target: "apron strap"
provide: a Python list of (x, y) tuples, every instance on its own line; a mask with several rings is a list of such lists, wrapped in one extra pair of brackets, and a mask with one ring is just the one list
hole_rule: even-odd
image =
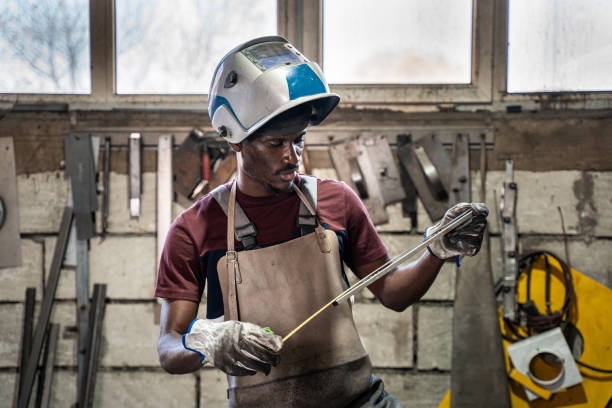
[(228, 301), (229, 317), (230, 320), (240, 320), (236, 285), (242, 283), (242, 279), (240, 273), (238, 259), (234, 244), (234, 227), (235, 225), (234, 216), (236, 205), (236, 181), (234, 181), (230, 192), (228, 204), (227, 240), (227, 250), (226, 255), (229, 289), (229, 297)]
[[(303, 200), (300, 200), (299, 212), (296, 222), (297, 227), (300, 229), (300, 235), (303, 236), (309, 233), (312, 233), (317, 224), (316, 218), (306, 206)], [(308, 175), (301, 175), (302, 184), (301, 185), (301, 190), (306, 198), (306, 200), (314, 209), (316, 214), (317, 202), (317, 181), (316, 177)]]
[(315, 221), (316, 225), (314, 231), (317, 237), (318, 244), (321, 252), (325, 253), (329, 253), (331, 250), (331, 245), (323, 227), (319, 223), (315, 210), (302, 191), (298, 187), (294, 185), (294, 190), (300, 199), (302, 204), (306, 206), (312, 217)]
[[(235, 200), (230, 200), (230, 190), (228, 190), (224, 184), (222, 184), (210, 192), (210, 193), (217, 202), (228, 218), (230, 218), (228, 212), (230, 201), (235, 201), (235, 216), (231, 218), (234, 220), (235, 227), (233, 232), (228, 231), (228, 237), (235, 235), (236, 239), (248, 250), (257, 246), (256, 236), (257, 234), (257, 230), (254, 223), (249, 220), (239, 203)], [(234, 180), (232, 187), (237, 183)]]

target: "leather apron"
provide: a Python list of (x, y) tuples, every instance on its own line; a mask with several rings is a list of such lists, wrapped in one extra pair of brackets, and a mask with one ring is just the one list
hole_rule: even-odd
[[(343, 279), (337, 237), (333, 231), (325, 230), (317, 220), (314, 232), (278, 245), (236, 252), (234, 242), (234, 221), (236, 186), (233, 182), (228, 205), (227, 254), (219, 260), (217, 267), (223, 298), (225, 320), (240, 320), (271, 328), (276, 334), (284, 336), (346, 288)], [(360, 394), (368, 389), (371, 371), (371, 363), (359, 337), (353, 321), (350, 303), (347, 301), (327, 309), (287, 340), (281, 351), (279, 365), (273, 368), (268, 376), (258, 373), (252, 376), (228, 377), (230, 406), (267, 407), (276, 406), (325, 407), (344, 407)], [(316, 213), (298, 187), (294, 186), (295, 191), (314, 217)]]

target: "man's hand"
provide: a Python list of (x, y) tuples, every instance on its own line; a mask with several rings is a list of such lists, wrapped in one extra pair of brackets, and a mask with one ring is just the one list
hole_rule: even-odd
[(203, 364), (212, 365), (233, 376), (254, 375), (258, 371), (268, 374), (272, 366), (276, 366), (280, 360), (279, 353), (282, 346), (282, 338), (254, 324), (236, 321), (216, 322), (200, 319), (193, 322), (188, 333), (183, 335), (183, 344), (185, 348), (203, 354)]
[(486, 225), (486, 218), (488, 214), (488, 208), (486, 204), (482, 203), (458, 203), (447, 211), (440, 221), (426, 230), (426, 237), (430, 236), (452, 220), (472, 208), (473, 213), (472, 218), (453, 230), (449, 232), (443, 237), (434, 241), (428, 247), (432, 254), (441, 259), (448, 259), (460, 255), (464, 255), (473, 256), (478, 252), (481, 246)]

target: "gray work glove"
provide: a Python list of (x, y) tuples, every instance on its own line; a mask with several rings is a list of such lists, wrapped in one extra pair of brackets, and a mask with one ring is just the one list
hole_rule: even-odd
[(202, 364), (219, 368), (227, 374), (235, 376), (253, 375), (259, 371), (268, 374), (272, 366), (276, 366), (280, 362), (279, 352), (283, 345), (281, 337), (255, 324), (233, 320), (224, 322), (214, 322), (209, 320), (197, 319), (190, 326), (188, 333), (183, 334), (183, 344), (186, 349), (202, 354)]
[(486, 204), (482, 203), (459, 203), (447, 210), (442, 219), (432, 226), (426, 229), (425, 236), (427, 237), (438, 231), (452, 220), (471, 208), (473, 212), (472, 218), (467, 221), (455, 229), (449, 232), (443, 238), (434, 240), (428, 247), (431, 253), (439, 259), (447, 259), (463, 255), (473, 256), (478, 252), (481, 246), (486, 225), (486, 218), (489, 212)]

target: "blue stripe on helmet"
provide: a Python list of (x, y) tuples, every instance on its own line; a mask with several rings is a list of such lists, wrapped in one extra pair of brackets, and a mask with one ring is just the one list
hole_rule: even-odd
[(235, 113), (229, 101), (225, 98), (221, 96), (215, 96), (210, 105), (210, 110), (209, 114), (212, 120), (217, 109), (223, 105), (225, 105), (243, 129), (247, 129), (241, 122)]
[(326, 86), (315, 72), (307, 64), (293, 65), (287, 69), (286, 79), (288, 86), (290, 100), (294, 100), (304, 96), (308, 96), (327, 92)]

